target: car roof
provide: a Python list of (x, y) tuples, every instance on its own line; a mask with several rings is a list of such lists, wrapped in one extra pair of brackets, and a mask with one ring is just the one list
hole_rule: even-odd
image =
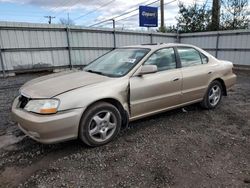
[(180, 46), (185, 47), (191, 47), (197, 50), (203, 54), (210, 58), (216, 59), (216, 58), (212, 56), (212, 55), (200, 48), (196, 46), (188, 44), (172, 43), (155, 43), (151, 44), (147, 44), (135, 45), (120, 47), (123, 48), (133, 48), (150, 49), (151, 51), (155, 51), (159, 49), (170, 47), (176, 47)]
[(125, 46), (121, 48), (145, 48), (153, 50), (155, 50), (166, 47), (180, 46), (187, 47), (191, 47), (198, 48), (192, 45), (187, 44), (173, 43), (153, 43), (151, 44), (143, 44), (137, 45)]

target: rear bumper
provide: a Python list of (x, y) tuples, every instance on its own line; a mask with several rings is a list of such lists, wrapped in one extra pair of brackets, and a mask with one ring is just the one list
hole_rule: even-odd
[(235, 86), (237, 76), (236, 75), (232, 73), (233, 74), (230, 74), (226, 76), (223, 77), (223, 78), (226, 88), (227, 89), (231, 88), (234, 84)]
[(79, 109), (69, 110), (51, 115), (42, 115), (31, 113), (17, 107), (18, 99), (15, 100), (12, 107), (12, 115), (13, 119), (17, 122), (20, 129), (27, 135), (33, 139), (39, 142), (47, 144), (59, 142), (67, 140), (74, 139), (78, 137), (78, 129), (80, 121), (83, 111), (83, 109)]

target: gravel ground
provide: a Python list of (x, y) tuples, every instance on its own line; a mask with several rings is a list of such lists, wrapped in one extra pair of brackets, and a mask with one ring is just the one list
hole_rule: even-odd
[(164, 113), (131, 123), (128, 129), (122, 132), (117, 139), (105, 146), (96, 148), (88, 148), (76, 140), (52, 145), (42, 145), (23, 135), (18, 129), (15, 123), (11, 121), (10, 114), (11, 102), (18, 92), (18, 88), (26, 81), (47, 73), (21, 75), (0, 80), (0, 187), (250, 187), (250, 72), (237, 72), (238, 80), (236, 86), (230, 90), (228, 97), (224, 97), (220, 106), (214, 110), (202, 110), (198, 105), (194, 105)]

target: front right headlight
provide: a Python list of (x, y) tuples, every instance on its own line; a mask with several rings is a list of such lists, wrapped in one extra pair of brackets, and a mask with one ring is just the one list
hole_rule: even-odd
[(52, 114), (57, 113), (57, 110), (59, 106), (59, 100), (57, 99), (33, 99), (35, 100), (31, 100), (25, 105), (24, 109), (27, 111), (42, 114)]

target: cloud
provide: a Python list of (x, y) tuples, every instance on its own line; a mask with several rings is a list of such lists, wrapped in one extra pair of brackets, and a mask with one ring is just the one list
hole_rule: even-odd
[[(85, 23), (80, 23), (81, 20), (79, 20), (79, 24), (91, 25), (91, 24), (105, 20), (121, 14), (125, 12), (130, 11), (136, 8), (140, 5), (146, 4), (156, 1), (154, 0), (95, 0), (0, 0), (0, 3), (5, 2), (31, 5), (39, 7), (51, 12), (52, 15), (57, 14), (64, 11), (71, 12), (77, 11), (79, 12), (81, 11), (83, 15), (92, 11), (96, 10), (94, 15), (93, 13), (87, 17), (91, 19), (85, 19)], [(172, 25), (176, 22), (175, 18), (178, 12), (178, 1), (165, 5), (165, 23), (167, 26)], [(127, 27), (138, 28), (138, 14), (135, 16), (130, 16), (139, 12), (137, 11), (131, 13), (118, 18), (117, 19), (117, 26), (123, 27), (121, 26), (125, 25), (127, 29)], [(195, 0), (178, 0), (186, 4), (192, 4)], [(159, 1), (151, 5), (150, 5), (151, 6), (159, 6)], [(165, 3), (172, 1), (170, 0), (165, 0)], [(206, 1), (204, 0), (199, 0), (199, 3)], [(130, 18), (123, 19), (127, 17)], [(108, 26), (112, 24), (107, 24)], [(106, 4), (106, 6), (102, 6)]]

